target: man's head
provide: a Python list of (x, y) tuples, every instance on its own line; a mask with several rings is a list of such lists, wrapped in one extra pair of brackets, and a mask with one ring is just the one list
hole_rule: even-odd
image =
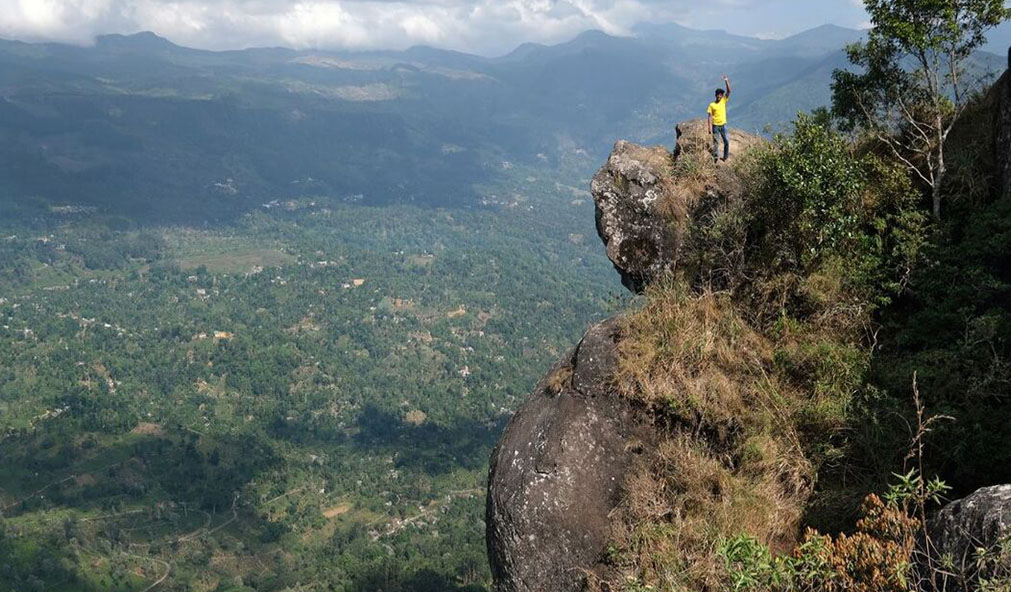
[(724, 96), (726, 92), (722, 89), (716, 89), (715, 94), (716, 99), (717, 101), (721, 100)]

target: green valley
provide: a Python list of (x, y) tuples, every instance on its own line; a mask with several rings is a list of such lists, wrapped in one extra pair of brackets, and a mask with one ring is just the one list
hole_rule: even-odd
[(2, 590), (141, 590), (158, 582), (161, 590), (444, 590), (487, 585), (483, 515), (487, 457), (503, 423), (536, 378), (591, 321), (608, 311), (619, 286), (595, 242), (579, 238), (593, 233), (589, 201), (559, 198), (534, 183), (524, 206), (450, 210), (405, 206), (365, 207), (312, 197), (253, 210), (233, 224), (214, 228), (135, 226), (94, 214), (61, 215), (5, 228), (2, 239), (4, 290), (0, 305), (0, 416), (2, 420), (0, 481)]

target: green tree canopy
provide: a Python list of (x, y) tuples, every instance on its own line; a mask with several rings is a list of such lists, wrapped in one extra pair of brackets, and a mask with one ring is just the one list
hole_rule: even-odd
[(931, 187), (934, 215), (939, 218), (941, 211), (941, 186), (947, 169), (943, 143), (980, 82), (967, 68), (969, 57), (984, 43), (986, 32), (1011, 16), (1011, 11), (1002, 0), (864, 0), (873, 25), (866, 42), (851, 45), (847, 49), (849, 60), (859, 71), (837, 70), (833, 77), (833, 110), (848, 129), (861, 129), (888, 146), (894, 156), (904, 163), (914, 175)]

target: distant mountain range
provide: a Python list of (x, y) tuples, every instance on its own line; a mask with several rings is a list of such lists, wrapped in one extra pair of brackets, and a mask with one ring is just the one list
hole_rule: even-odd
[(732, 124), (754, 132), (781, 125), (800, 111), (827, 104), (831, 70), (846, 64), (841, 48), (863, 35), (858, 31), (828, 25), (781, 40), (763, 40), (670, 25), (640, 26), (633, 37), (614, 37), (593, 30), (556, 46), (525, 44), (503, 57), (487, 58), (425, 47), (364, 53), (307, 51), (273, 48), (215, 52), (180, 47), (151, 33), (100, 36), (92, 47), (0, 41), (0, 205), (29, 209), (57, 204), (97, 206), (100, 210), (163, 219), (209, 219), (226, 217), (261, 200), (311, 194), (340, 196), (368, 203), (403, 201), (439, 205), (470, 205), (476, 202), (477, 187), (509, 175), (507, 163), (587, 172), (603, 159), (615, 138), (671, 145), (674, 123), (701, 115), (725, 71), (733, 82)]

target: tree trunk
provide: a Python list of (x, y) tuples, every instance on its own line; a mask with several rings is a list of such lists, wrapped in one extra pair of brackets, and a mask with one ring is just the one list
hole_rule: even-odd
[(932, 197), (933, 215), (936, 221), (941, 219), (941, 193), (942, 183), (945, 176), (946, 168), (944, 154), (944, 148), (945, 134), (943, 130), (943, 120), (939, 114), (936, 119), (937, 131), (937, 145), (936, 149), (937, 167), (932, 180)]
[(941, 214), (941, 183), (942, 175), (938, 174), (935, 178), (932, 188), (932, 209), (935, 220), (940, 220)]

